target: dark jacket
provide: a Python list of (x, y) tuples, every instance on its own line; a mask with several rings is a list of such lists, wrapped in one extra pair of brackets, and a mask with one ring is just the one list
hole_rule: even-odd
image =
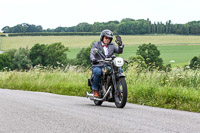
[[(102, 46), (102, 42), (100, 41), (96, 41), (98, 42), (94, 42), (90, 52), (90, 60), (92, 61), (94, 59), (99, 60), (103, 59), (97, 54), (93, 53), (93, 51), (96, 47), (99, 51), (99, 52), (103, 58), (107, 58), (111, 57), (114, 53), (120, 54), (124, 52), (123, 51), (124, 45), (121, 45), (123, 46), (117, 48), (114, 43), (110, 42), (112, 43), (108, 44), (108, 54), (106, 57), (105, 54), (104, 50)], [(93, 64), (93, 66), (103, 66), (104, 64), (105, 63), (101, 62), (97, 64)]]

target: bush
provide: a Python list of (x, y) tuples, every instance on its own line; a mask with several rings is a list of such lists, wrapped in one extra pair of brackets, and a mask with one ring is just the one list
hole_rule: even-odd
[(200, 55), (199, 57), (195, 56), (190, 60), (190, 62), (189, 67), (194, 70), (199, 69), (200, 67)]
[(91, 66), (90, 55), (90, 51), (94, 42), (92, 42), (89, 47), (85, 48), (82, 48), (78, 54), (77, 55), (75, 61), (75, 65), (77, 65), (85, 67), (90, 67)]
[(32, 63), (28, 55), (29, 55), (29, 51), (28, 48), (20, 48), (15, 52), (14, 57), (12, 61), (13, 63), (13, 69), (24, 70), (30, 69), (32, 65)]
[(51, 66), (59, 66), (63, 64), (65, 64), (63, 65), (67, 64), (67, 53), (65, 53), (69, 50), (68, 47), (66, 47), (59, 42), (60, 43), (54, 43), (47, 46), (47, 48), (46, 48), (44, 53), (46, 54), (45, 62), (46, 66), (50, 65)]
[(40, 44), (36, 44), (30, 49), (30, 53), (29, 56), (33, 63), (33, 66), (40, 65), (38, 64), (45, 66), (57, 66), (66, 65), (67, 63), (67, 53), (66, 53), (69, 49), (63, 45), (59, 42), (60, 43), (55, 43), (48, 45)]
[(11, 57), (12, 61), (14, 57), (17, 50), (18, 49), (12, 49), (10, 50), (9, 50), (5, 53), (8, 53)]
[(11, 69), (12, 61), (11, 60), (11, 56), (7, 53), (2, 53), (4, 54), (0, 54), (0, 70), (7, 70)]
[(136, 53), (137, 55), (141, 55), (144, 59), (145, 62), (147, 66), (150, 70), (157, 68), (160, 70), (163, 69), (163, 62), (162, 58), (158, 57), (160, 56), (160, 52), (154, 44), (148, 43), (150, 44), (144, 44), (138, 47), (139, 48)]
[(30, 50), (29, 56), (33, 64), (31, 65), (35, 66), (39, 64), (43, 65), (43, 66), (47, 65), (45, 64), (46, 52), (45, 54), (46, 45), (42, 44), (35, 44)]

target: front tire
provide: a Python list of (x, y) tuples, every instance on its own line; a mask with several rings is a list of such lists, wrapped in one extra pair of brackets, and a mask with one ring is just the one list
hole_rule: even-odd
[(127, 94), (128, 96), (127, 91), (127, 86), (126, 82), (125, 77), (123, 77), (118, 80), (120, 81), (117, 81), (117, 87), (119, 87), (117, 90), (117, 92), (115, 92), (114, 97), (115, 104), (117, 108), (122, 108), (126, 105), (127, 99)]
[(100, 105), (104, 102), (102, 101), (100, 101), (94, 100), (94, 104), (98, 106), (102, 106)]

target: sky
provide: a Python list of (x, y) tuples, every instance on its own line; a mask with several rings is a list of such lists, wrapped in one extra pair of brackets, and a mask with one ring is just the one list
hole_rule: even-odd
[(51, 28), (55, 28), (59, 26), (66, 27), (75, 26), (82, 22), (86, 22), (92, 24), (95, 22), (106, 22), (114, 20), (120, 21), (124, 18), (141, 19), (145, 19), (149, 18), (153, 22), (161, 22), (165, 23), (166, 21), (171, 20), (173, 24), (178, 23), (183, 24), (192, 21), (196, 21), (200, 20), (200, 10), (199, 6), (200, 4), (200, 0), (0, 0), (0, 30), (5, 26), (14, 26), (18, 24), (25, 23), (37, 25), (41, 25), (44, 29)]

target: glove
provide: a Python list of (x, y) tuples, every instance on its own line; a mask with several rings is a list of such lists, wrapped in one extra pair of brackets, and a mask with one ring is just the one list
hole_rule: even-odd
[(114, 37), (116, 37), (116, 38), (115, 42), (120, 46), (122, 46), (122, 41), (120, 36), (118, 35)]
[(92, 62), (92, 64), (98, 64), (98, 61), (95, 59), (93, 59)]

